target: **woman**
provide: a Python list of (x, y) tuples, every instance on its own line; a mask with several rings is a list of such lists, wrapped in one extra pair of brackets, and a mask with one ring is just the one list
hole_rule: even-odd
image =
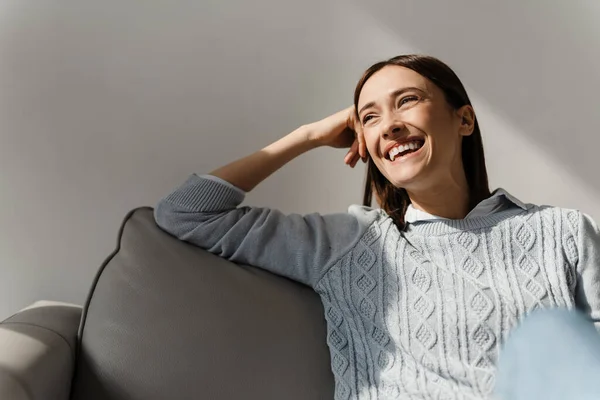
[[(534, 309), (555, 307), (580, 308), (596, 322), (600, 321), (600, 257), (598, 228), (589, 217), (576, 211), (524, 204), (503, 190), (489, 191), (480, 131), (472, 105), (461, 82), (448, 66), (431, 57), (408, 55), (377, 63), (366, 71), (356, 87), (353, 107), (298, 129), (260, 151), (203, 176), (194, 175), (157, 205), (155, 214), (158, 225), (175, 236), (233, 261), (257, 266), (312, 286), (324, 303), (337, 399), (414, 398), (488, 398), (493, 389), (499, 347), (519, 320)], [(361, 158), (369, 163), (364, 206), (350, 206), (348, 213), (328, 215), (284, 215), (276, 210), (253, 207), (238, 207), (247, 192), (296, 156), (320, 146), (351, 147), (344, 161), (353, 167)], [(382, 209), (369, 208), (373, 193)]]

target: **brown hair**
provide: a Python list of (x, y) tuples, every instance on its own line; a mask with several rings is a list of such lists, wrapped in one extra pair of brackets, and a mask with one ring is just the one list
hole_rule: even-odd
[[(461, 81), (451, 68), (441, 61), (433, 57), (420, 55), (402, 55), (375, 64), (365, 71), (357, 84), (354, 95), (354, 105), (358, 110), (358, 100), (363, 87), (369, 78), (386, 66), (399, 66), (413, 70), (429, 80), (442, 90), (449, 105), (456, 110), (465, 105), (472, 105)], [(392, 185), (378, 169), (372, 159), (369, 158), (363, 201), (364, 205), (371, 206), (373, 193), (380, 206), (395, 222), (400, 229), (404, 229), (404, 216), (407, 208), (410, 203), (410, 199), (406, 190)], [(473, 134), (462, 139), (462, 160), (469, 189), (469, 208), (473, 209), (479, 202), (490, 196), (487, 172), (481, 134), (477, 119), (475, 119)]]

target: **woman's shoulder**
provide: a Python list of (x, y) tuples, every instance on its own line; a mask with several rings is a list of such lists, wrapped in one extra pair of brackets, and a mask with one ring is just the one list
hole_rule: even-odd
[(584, 211), (574, 208), (549, 205), (542, 205), (528, 204), (527, 213), (531, 216), (538, 216), (543, 223), (550, 224), (560, 224), (561, 228), (569, 230), (573, 232), (580, 230), (582, 225), (589, 224), (595, 225), (596, 223), (594, 219), (591, 215)]
[(537, 204), (527, 203), (526, 206), (527, 211), (532, 214), (539, 214), (548, 215), (552, 214), (559, 215), (564, 215), (579, 216), (583, 214), (583, 211), (573, 208), (571, 208), (546, 204)]
[[(506, 204), (511, 204), (505, 210), (514, 215), (512, 216), (529, 218), (533, 216), (538, 216), (550, 218), (560, 216), (574, 221), (584, 216), (588, 215), (577, 209), (558, 206), (547, 204), (542, 204), (525, 202), (516, 197), (502, 188), (498, 188), (493, 192), (493, 196), (499, 197), (502, 196)], [(515, 210), (521, 210), (521, 213), (514, 213)]]

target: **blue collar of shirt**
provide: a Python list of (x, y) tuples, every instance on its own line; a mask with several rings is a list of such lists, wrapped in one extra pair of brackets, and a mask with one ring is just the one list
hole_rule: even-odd
[[(465, 218), (488, 216), (512, 207), (518, 207), (527, 210), (527, 205), (501, 188), (494, 191), (490, 197), (480, 202)], [(440, 220), (444, 220), (445, 218), (433, 215), (417, 209), (412, 204), (409, 205), (405, 214), (405, 223), (411, 223)]]

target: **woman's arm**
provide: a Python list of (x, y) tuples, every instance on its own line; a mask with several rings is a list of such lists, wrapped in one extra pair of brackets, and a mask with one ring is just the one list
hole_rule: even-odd
[[(299, 129), (254, 154), (215, 170), (209, 176), (201, 177), (193, 175), (183, 184), (159, 202), (155, 210), (156, 221), (163, 229), (182, 240), (189, 242), (235, 262), (257, 266), (313, 286), (320, 277), (326, 267), (346, 253), (362, 236), (367, 228), (380, 214), (376, 211), (358, 207), (351, 208), (351, 212), (328, 215), (311, 214), (303, 216), (295, 214), (285, 215), (276, 210), (256, 207), (239, 207), (245, 196), (244, 192), (252, 189), (263, 180), (295, 157), (311, 149), (325, 144), (337, 147), (346, 147), (355, 140), (353, 133), (348, 127), (348, 122), (345, 115), (350, 113), (345, 110), (326, 119)], [(357, 162), (355, 158), (350, 164)]]
[(318, 147), (318, 143), (309, 139), (308, 127), (301, 127), (281, 139), (258, 151), (246, 157), (231, 163), (216, 170), (210, 173), (210, 175), (220, 178), (228, 182), (246, 192), (250, 191), (269, 176), (289, 162), (300, 155), (312, 149)]
[(261, 182), (273, 173), (292, 160), (307, 151), (322, 146), (329, 146), (338, 148), (351, 147), (345, 159), (346, 164), (354, 167), (359, 159), (366, 157), (366, 149), (360, 127), (355, 118), (354, 107), (350, 107), (317, 122), (303, 126), (261, 150), (209, 173), (222, 179), (247, 192), (251, 191)]
[(583, 311), (590, 316), (598, 331), (600, 331), (600, 230), (594, 220), (589, 216), (585, 214), (580, 214), (579, 229), (578, 260), (577, 269), (576, 304)]

